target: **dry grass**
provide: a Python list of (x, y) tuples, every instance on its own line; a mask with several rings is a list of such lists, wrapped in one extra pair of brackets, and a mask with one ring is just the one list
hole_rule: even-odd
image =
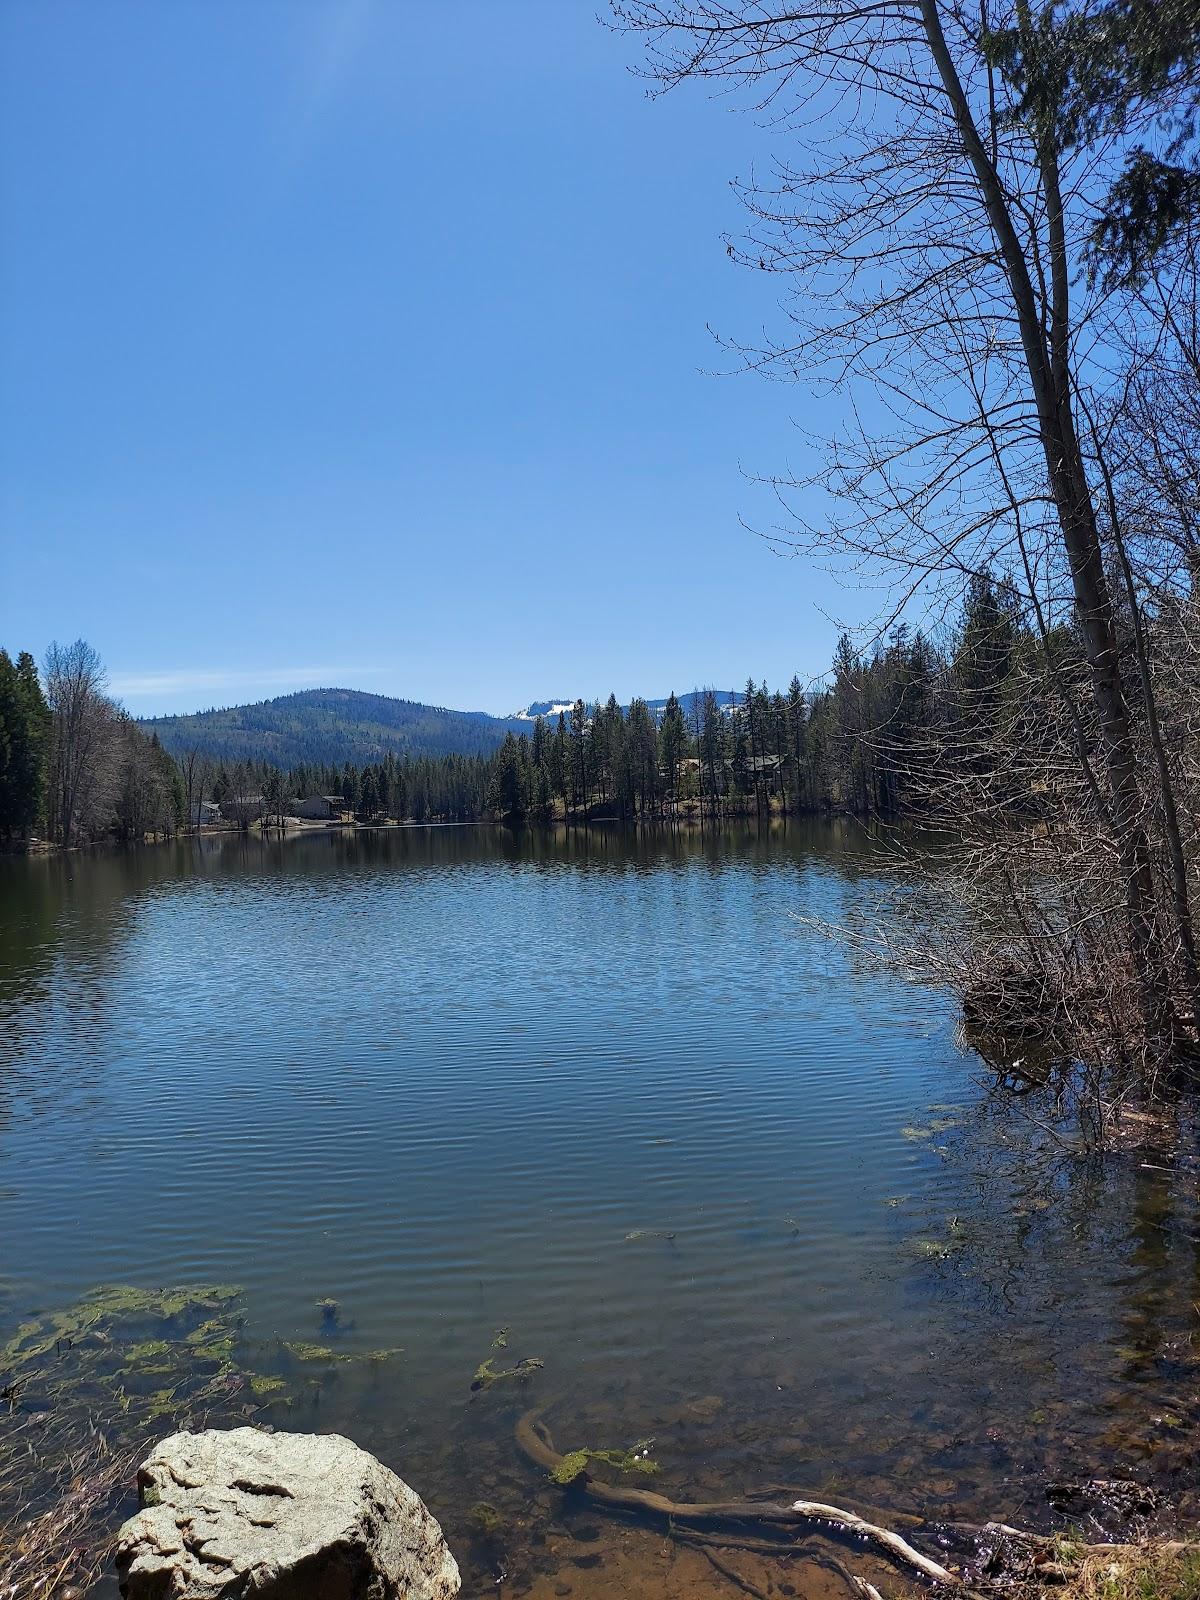
[(117, 1529), (112, 1514), (114, 1505), (130, 1493), (145, 1446), (114, 1452), (98, 1434), (89, 1447), (78, 1451), (64, 1473), (60, 1499), (36, 1515), (20, 1511), (0, 1528), (0, 1600), (36, 1600), (47, 1595), (59, 1600), (86, 1593), (109, 1565)]
[(1094, 1548), (1081, 1551), (1077, 1560), (1071, 1559), (1075, 1552), (1066, 1544), (1059, 1552), (1072, 1572), (1067, 1582), (1045, 1591), (1047, 1595), (1057, 1595), (1062, 1600), (1200, 1600), (1200, 1544), (1152, 1543)]

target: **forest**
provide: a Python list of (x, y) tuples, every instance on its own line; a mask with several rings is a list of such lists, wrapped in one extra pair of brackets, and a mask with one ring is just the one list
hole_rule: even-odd
[(509, 733), (491, 754), (402, 753), (391, 749), (376, 763), (302, 761), (285, 768), (264, 753), (254, 760), (221, 760), (197, 745), (174, 757), (105, 694), (103, 666), (87, 642), (52, 647), (40, 676), (30, 653), (0, 653), (0, 834), (12, 841), (33, 833), (67, 847), (112, 836), (126, 841), (195, 829), (202, 801), (213, 802), (247, 825), (259, 816), (236, 802), (254, 797), (269, 820), (286, 816), (293, 802), (315, 794), (338, 797), (360, 823), (504, 820), (511, 823), (702, 820), (733, 815), (834, 811), (895, 819), (929, 803), (916, 772), (934, 743), (964, 737), (964, 705), (975, 705), (986, 676), (998, 709), (1031, 642), (1012, 590), (986, 577), (973, 587), (954, 635), (944, 650), (902, 626), (864, 656), (843, 635), (826, 685), (806, 689), (795, 675), (783, 693), (749, 679), (738, 702), (712, 690), (666, 700), (659, 711), (640, 698), (623, 709), (614, 695), (532, 723), (529, 732)]
[(494, 718), (483, 713), (457, 711), (357, 690), (322, 688), (304, 690), (254, 704), (148, 719), (140, 724), (145, 732), (155, 735), (173, 755), (197, 749), (231, 767), (239, 761), (267, 761), (286, 770), (305, 762), (362, 766), (383, 758), (389, 750), (395, 755), (474, 755), (491, 753), (505, 731), (521, 732), (522, 724), (514, 719)]

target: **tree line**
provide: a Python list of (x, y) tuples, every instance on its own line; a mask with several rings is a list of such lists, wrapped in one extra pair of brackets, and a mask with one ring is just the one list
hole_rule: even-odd
[(555, 718), (534, 717), (528, 733), (508, 733), (491, 755), (396, 755), (365, 764), (304, 761), (285, 771), (270, 760), (223, 762), (198, 749), (182, 754), (180, 766), (189, 816), (199, 800), (211, 800), (242, 823), (281, 816), (305, 796), (323, 796), (361, 822), (506, 820), (512, 822), (667, 821), (824, 810), (901, 814), (909, 797), (890, 753), (863, 742), (877, 721), (895, 728), (920, 720), (923, 688), (945, 663), (924, 637), (899, 628), (885, 646), (861, 659), (843, 638), (831, 688), (808, 691), (795, 676), (785, 692), (771, 692), (765, 683), (748, 682), (738, 704), (709, 690), (689, 697), (690, 717), (674, 693), (658, 716), (642, 698), (623, 708), (613, 695), (589, 704), (581, 699)]
[(918, 792), (908, 770), (919, 743), (931, 739), (940, 686), (987, 627), (996, 590), (989, 582), (970, 601), (956, 639), (944, 650), (902, 627), (864, 656), (843, 636), (827, 686), (807, 690), (796, 676), (782, 693), (749, 679), (738, 702), (710, 690), (687, 697), (690, 713), (673, 693), (658, 716), (642, 698), (623, 708), (614, 696), (533, 721), (529, 733), (509, 734), (491, 755), (396, 755), (364, 765), (303, 761), (285, 770), (269, 759), (222, 762), (197, 745), (174, 758), (107, 696), (103, 666), (89, 644), (50, 647), (41, 674), (27, 651), (16, 662), (0, 651), (0, 834), (9, 839), (35, 834), (67, 846), (107, 836), (129, 839), (199, 827), (210, 804), (233, 824), (279, 820), (305, 797), (321, 796), (360, 821), (476, 821), (491, 817), (515, 821), (655, 821), (832, 810), (898, 816), (913, 808)]
[(0, 648), (0, 839), (11, 840), (38, 836), (66, 848), (103, 837), (133, 840), (176, 831), (184, 822), (184, 796), (179, 768), (154, 737), (147, 737), (106, 691), (106, 674), (97, 652), (82, 639), (70, 645), (51, 644), (40, 674), (30, 652), (20, 651), (15, 662), (7, 651)]

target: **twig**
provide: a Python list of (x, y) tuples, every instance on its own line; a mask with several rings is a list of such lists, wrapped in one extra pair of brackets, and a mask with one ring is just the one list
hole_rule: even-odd
[(759, 1600), (769, 1600), (767, 1592), (727, 1563), (706, 1543), (698, 1543), (697, 1547), (717, 1571), (721, 1573), (745, 1593)]

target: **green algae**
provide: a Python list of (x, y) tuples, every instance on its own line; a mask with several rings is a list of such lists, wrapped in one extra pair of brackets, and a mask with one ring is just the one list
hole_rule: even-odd
[(550, 1474), (551, 1481), (564, 1487), (576, 1482), (588, 1469), (592, 1463), (601, 1463), (623, 1474), (655, 1475), (660, 1469), (659, 1464), (648, 1456), (648, 1450), (653, 1441), (646, 1440), (628, 1450), (582, 1448), (565, 1453)]
[(204, 1285), (166, 1289), (148, 1289), (119, 1284), (100, 1286), (86, 1293), (76, 1305), (48, 1312), (21, 1324), (0, 1351), (0, 1371), (17, 1368), (85, 1342), (103, 1345), (111, 1341), (116, 1324), (171, 1324), (199, 1311), (218, 1311), (238, 1298), (240, 1291), (231, 1285)]
[(486, 1539), (494, 1538), (504, 1526), (504, 1517), (491, 1502), (479, 1501), (470, 1507), (469, 1518), (475, 1532)]
[(486, 1390), (499, 1381), (510, 1379), (526, 1382), (534, 1372), (543, 1368), (545, 1363), (539, 1358), (533, 1357), (522, 1358), (511, 1368), (495, 1368), (493, 1359), (489, 1356), (477, 1368), (471, 1386), (472, 1391)]
[(179, 1405), (179, 1385), (173, 1387), (162, 1389), (149, 1396), (146, 1407), (147, 1420), (156, 1421), (162, 1418), (175, 1415)]
[(335, 1352), (326, 1346), (299, 1340), (283, 1341), (282, 1347), (295, 1359), (305, 1363), (318, 1362), (328, 1364), (349, 1362), (351, 1358), (347, 1355)]
[(909, 1246), (911, 1253), (919, 1259), (930, 1260), (939, 1260), (946, 1259), (953, 1253), (945, 1240), (930, 1238), (917, 1238), (910, 1241)]
[(550, 1474), (551, 1480), (561, 1486), (567, 1486), (574, 1482), (586, 1471), (590, 1457), (586, 1448), (565, 1453)]
[[(81, 1461), (99, 1475), (112, 1470), (131, 1480), (134, 1465), (156, 1440), (177, 1429), (244, 1424), (273, 1407), (291, 1407), (308, 1383), (322, 1383), (329, 1369), (355, 1359), (308, 1342), (248, 1341), (241, 1292), (231, 1284), (203, 1284), (150, 1288), (113, 1283), (95, 1287), (70, 1306), (49, 1308), (21, 1322), (0, 1345), (0, 1395), (12, 1424), (0, 1436), (0, 1545), (12, 1519), (55, 1518), (56, 1508), (77, 1491)], [(65, 1519), (61, 1548), (52, 1542), (54, 1568), (63, 1574), (108, 1560), (114, 1531), (106, 1494), (78, 1520)], [(387, 1360), (400, 1351), (372, 1351), (364, 1361)], [(303, 1379), (294, 1369), (298, 1361), (305, 1364)]]
[(230, 1317), (220, 1318), (207, 1318), (201, 1324), (186, 1335), (184, 1342), (188, 1345), (198, 1347), (216, 1342), (230, 1336), (231, 1328), (235, 1326), (240, 1328), (243, 1320), (239, 1313), (235, 1325)]
[(194, 1347), (193, 1354), (197, 1360), (214, 1364), (222, 1372), (228, 1372), (236, 1369), (233, 1355), (234, 1343), (232, 1338), (213, 1341), (205, 1345)]

